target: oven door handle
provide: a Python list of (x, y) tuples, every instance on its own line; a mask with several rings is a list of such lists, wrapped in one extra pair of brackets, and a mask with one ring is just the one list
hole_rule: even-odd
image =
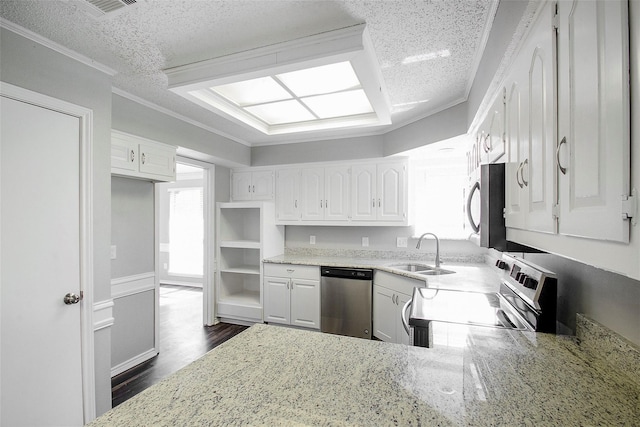
[(502, 323), (511, 326), (511, 328), (516, 329), (520, 329), (517, 325), (512, 322), (511, 320), (503, 310), (497, 310), (497, 315)]
[(412, 300), (410, 299), (403, 306), (401, 315), (402, 321), (403, 326), (408, 335), (409, 333), (410, 335), (410, 331), (408, 322), (406, 314), (407, 310), (411, 307), (412, 303)]

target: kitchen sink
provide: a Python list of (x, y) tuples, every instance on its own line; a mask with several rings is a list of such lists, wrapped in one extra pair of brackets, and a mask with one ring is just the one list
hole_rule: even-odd
[(440, 275), (451, 274), (455, 273), (455, 271), (438, 268), (431, 266), (423, 264), (417, 263), (399, 263), (387, 265), (390, 268), (395, 269), (403, 271), (415, 273), (421, 275), (429, 276), (434, 275)]

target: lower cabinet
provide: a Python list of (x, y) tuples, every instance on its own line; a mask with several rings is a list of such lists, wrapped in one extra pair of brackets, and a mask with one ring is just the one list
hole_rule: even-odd
[(265, 263), (263, 284), (264, 294), (264, 305), (263, 318), (264, 322), (282, 324), (315, 329), (320, 329), (320, 286), (319, 267), (299, 265)]
[(374, 275), (373, 298), (373, 324), (374, 336), (382, 341), (403, 344), (410, 344), (409, 335), (405, 330), (402, 323), (402, 311), (404, 304), (412, 298), (413, 288), (424, 286), (423, 281), (402, 277), (394, 274), (381, 271), (375, 271)]

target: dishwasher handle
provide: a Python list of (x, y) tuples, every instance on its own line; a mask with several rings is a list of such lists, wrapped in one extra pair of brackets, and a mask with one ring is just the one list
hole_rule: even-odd
[(409, 299), (404, 305), (402, 309), (401, 315), (402, 321), (403, 326), (408, 335), (409, 333), (410, 335), (410, 331), (406, 313), (407, 313), (407, 310), (411, 307), (412, 303), (412, 299)]

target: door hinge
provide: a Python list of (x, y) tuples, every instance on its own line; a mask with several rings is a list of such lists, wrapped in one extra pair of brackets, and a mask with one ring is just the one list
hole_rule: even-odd
[(558, 220), (559, 218), (559, 213), (560, 207), (559, 209), (559, 204), (554, 204), (552, 207), (552, 215), (554, 220)]
[(552, 25), (553, 29), (557, 31), (559, 28), (559, 20), (558, 9), (558, 5), (556, 2), (555, 7), (555, 9), (554, 14), (552, 20)]
[(634, 188), (631, 192), (631, 196), (623, 195), (621, 201), (621, 211), (623, 220), (631, 219), (632, 225), (636, 225), (637, 221), (637, 190)]

